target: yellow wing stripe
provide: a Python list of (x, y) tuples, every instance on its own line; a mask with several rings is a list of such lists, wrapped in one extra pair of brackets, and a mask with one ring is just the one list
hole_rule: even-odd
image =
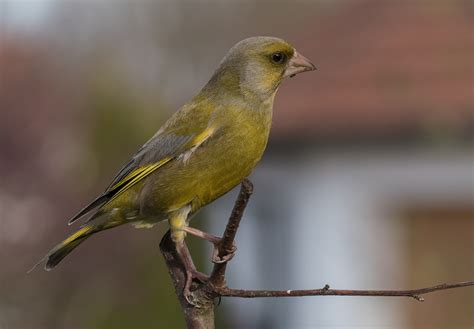
[(193, 139), (192, 144), (193, 147), (201, 145), (203, 143), (214, 133), (215, 129), (213, 126), (206, 128), (203, 132), (198, 135)]
[[(112, 190), (121, 187), (107, 203), (111, 202), (119, 196), (128, 189), (150, 174), (154, 171), (168, 162), (173, 158), (169, 157), (158, 162), (138, 168), (128, 175), (123, 179), (112, 187)], [(128, 181), (124, 186), (120, 187), (124, 182)]]
[[(173, 159), (174, 157), (170, 156), (163, 159), (158, 162), (151, 164), (146, 165), (137, 169), (133, 171), (124, 178), (117, 183), (111, 187), (111, 190), (119, 189), (107, 203), (109, 203), (115, 199), (131, 187), (147, 176)], [(209, 127), (202, 132), (193, 139), (190, 144), (189, 148), (197, 147), (206, 141), (212, 134), (216, 130), (212, 127)]]
[(67, 245), (70, 243), (74, 241), (78, 238), (82, 236), (88, 232), (92, 229), (92, 226), (88, 226), (90, 225), (86, 226), (77, 231), (67, 238), (60, 244), (63, 246)]

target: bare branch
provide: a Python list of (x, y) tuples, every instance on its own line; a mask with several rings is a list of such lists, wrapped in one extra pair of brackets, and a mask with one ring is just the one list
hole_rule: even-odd
[[(192, 289), (193, 305), (188, 302), (184, 295), (184, 290), (186, 279), (186, 272), (183, 264), (177, 252), (175, 243), (171, 239), (169, 230), (163, 237), (160, 243), (160, 250), (163, 255), (175, 288), (176, 293), (182, 308), (187, 328), (192, 329), (210, 329), (214, 328), (214, 299), (220, 297), (216, 290), (217, 287), (222, 288), (226, 288), (225, 278), (226, 262), (215, 264), (212, 274), (208, 281), (204, 283), (193, 281)], [(227, 255), (234, 252), (234, 241), (240, 221), (253, 189), (253, 185), (249, 180), (245, 179), (242, 183), (238, 198), (236, 201), (218, 249), (218, 256), (223, 259)]]
[(247, 298), (278, 297), (294, 297), (317, 296), (358, 296), (387, 297), (411, 297), (421, 302), (425, 300), (421, 295), (443, 290), (465, 287), (470, 286), (474, 286), (474, 281), (468, 281), (449, 284), (443, 284), (419, 289), (405, 290), (350, 290), (330, 289), (329, 284), (320, 289), (304, 290), (252, 290), (232, 289), (227, 287), (218, 289), (217, 292), (220, 296)]
[(186, 282), (186, 271), (176, 249), (176, 244), (171, 240), (170, 231), (167, 231), (160, 243), (160, 250), (163, 255), (175, 288), (176, 294), (180, 303), (183, 313), (187, 328), (194, 329), (214, 329), (214, 305), (213, 298), (208, 298), (204, 296), (199, 288), (202, 284), (193, 281), (193, 287), (196, 292), (195, 297), (196, 301), (195, 305), (191, 305), (186, 299), (184, 295), (184, 290)]
[[(235, 252), (234, 247), (234, 242), (237, 231), (245, 209), (248, 203), (250, 197), (253, 192), (253, 185), (248, 179), (244, 179), (241, 185), (241, 188), (228, 222), (221, 241), (218, 248), (218, 256), (222, 258), (231, 253)], [(226, 285), (225, 280), (225, 273), (227, 265), (227, 262), (215, 264), (208, 283), (211, 286), (215, 289)]]
[(217, 259), (226, 261), (215, 264), (209, 279), (204, 282), (193, 280), (191, 290), (192, 304), (186, 299), (183, 293), (186, 281), (186, 271), (168, 231), (163, 238), (160, 244), (160, 249), (164, 257), (171, 277), (175, 286), (176, 292), (181, 305), (187, 326), (187, 328), (194, 329), (214, 328), (214, 314), (216, 298), (225, 297), (253, 298), (270, 297), (293, 297), (316, 296), (362, 296), (385, 297), (409, 297), (424, 302), (422, 295), (437, 291), (470, 286), (474, 286), (474, 281), (470, 281), (454, 283), (447, 283), (425, 288), (408, 290), (348, 290), (332, 289), (327, 285), (320, 289), (304, 290), (254, 290), (232, 289), (226, 286), (225, 276), (227, 263), (235, 251), (234, 240), (243, 214), (253, 190), (253, 184), (246, 178), (242, 183), (240, 191), (222, 238), (218, 245)]

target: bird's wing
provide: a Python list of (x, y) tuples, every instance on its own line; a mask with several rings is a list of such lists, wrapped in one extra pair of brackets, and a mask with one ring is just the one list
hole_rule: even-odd
[(104, 192), (69, 220), (69, 224), (71, 224), (94, 209), (104, 205), (113, 200), (134, 185), (167, 163), (198, 146), (208, 139), (213, 134), (214, 129), (208, 126), (208, 122), (204, 125), (197, 122), (193, 129), (194, 133), (188, 129), (175, 129), (181, 127), (172, 127), (168, 129), (161, 130), (144, 145), (118, 173)]

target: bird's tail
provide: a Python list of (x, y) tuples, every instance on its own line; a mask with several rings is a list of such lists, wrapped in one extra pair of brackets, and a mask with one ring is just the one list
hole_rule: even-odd
[(51, 270), (65, 257), (74, 249), (94, 233), (96, 232), (93, 225), (86, 225), (57, 245), (42, 259), (28, 272), (31, 272), (38, 265), (45, 261), (46, 261), (45, 268), (47, 271)]

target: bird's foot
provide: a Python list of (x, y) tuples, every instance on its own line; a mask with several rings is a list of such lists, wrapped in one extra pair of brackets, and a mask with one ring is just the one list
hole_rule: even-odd
[(185, 285), (183, 289), (183, 295), (187, 302), (192, 305), (198, 307), (200, 306), (194, 301), (193, 293), (191, 291), (193, 280), (198, 282), (202, 284), (204, 284), (209, 278), (207, 275), (194, 269), (186, 269), (186, 280)]
[(219, 255), (219, 249), (222, 238), (215, 236), (211, 234), (188, 226), (183, 229), (186, 232), (190, 234), (208, 241), (212, 243), (214, 246), (213, 254), (211, 259), (213, 263), (224, 263), (230, 261), (234, 256), (236, 252), (237, 248), (234, 242), (232, 248), (225, 250), (225, 255)]
[(231, 260), (235, 255), (237, 248), (235, 244), (236, 243), (233, 243), (231, 249), (226, 249), (224, 255), (220, 255), (219, 252), (219, 245), (215, 243), (214, 248), (212, 258), (211, 257), (212, 262), (218, 264), (227, 262)]

